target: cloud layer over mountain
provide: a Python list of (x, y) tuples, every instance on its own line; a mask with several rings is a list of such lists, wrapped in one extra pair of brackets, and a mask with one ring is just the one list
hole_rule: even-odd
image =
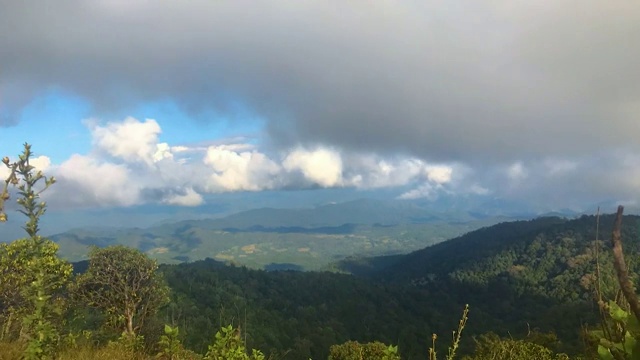
[(452, 182), (453, 168), (445, 165), (431, 165), (417, 158), (386, 158), (369, 154), (345, 153), (326, 147), (306, 148), (298, 147), (272, 154), (265, 154), (250, 144), (229, 143), (197, 147), (172, 146), (158, 141), (162, 130), (156, 120), (148, 119), (142, 121), (130, 117), (123, 120), (98, 125), (94, 122), (87, 122), (95, 146), (89, 154), (77, 154), (60, 164), (51, 164), (48, 158), (40, 157), (36, 161), (58, 178), (58, 184), (43, 195), (56, 206), (128, 206), (146, 203), (161, 203), (185, 206), (196, 206), (203, 203), (203, 195), (223, 192), (346, 187), (367, 189), (410, 185), (421, 182), (438, 189)]
[[(549, 201), (610, 197), (626, 200), (640, 196), (639, 170), (640, 155), (640, 45), (640, 7), (636, 3), (568, 0), (550, 2), (500, 1), (476, 2), (394, 1), (356, 2), (334, 1), (204, 1), (179, 2), (62, 0), (54, 3), (0, 0), (0, 97), (0, 126), (15, 123), (22, 108), (44, 91), (54, 88), (89, 100), (98, 118), (109, 118), (146, 101), (172, 100), (195, 118), (206, 119), (211, 112), (232, 114), (239, 105), (265, 120), (267, 150), (249, 144), (223, 144), (207, 148), (192, 161), (182, 162), (178, 144), (160, 144), (158, 123), (133, 120), (92, 127), (95, 154), (77, 155), (59, 166), (78, 180), (111, 177), (87, 197), (95, 202), (127, 204), (149, 197), (176, 204), (199, 204), (198, 194), (218, 191), (341, 186), (368, 187), (415, 184), (415, 188), (401, 197), (429, 196), (446, 185), (455, 190), (536, 199), (549, 195)], [(125, 192), (113, 190), (133, 181)], [(82, 168), (96, 171), (74, 174)]]

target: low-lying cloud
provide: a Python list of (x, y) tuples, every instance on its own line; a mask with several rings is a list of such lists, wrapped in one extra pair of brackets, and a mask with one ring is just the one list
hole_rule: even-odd
[(41, 160), (58, 179), (58, 184), (45, 194), (54, 206), (67, 207), (100, 206), (129, 206), (151, 203), (185, 206), (203, 205), (204, 195), (223, 192), (348, 187), (356, 189), (370, 189), (425, 184), (441, 187), (451, 182), (454, 169), (445, 165), (432, 165), (416, 158), (385, 158), (379, 155), (342, 152), (332, 148), (320, 146), (310, 149), (299, 147), (268, 154), (250, 144), (223, 144), (204, 147), (174, 146), (160, 141), (161, 127), (154, 119), (139, 120), (129, 117), (123, 120), (101, 124), (97, 121), (87, 122), (93, 141), (93, 150), (87, 154), (76, 154), (60, 164), (51, 164)]
[[(32, 165), (50, 175), (55, 175), (59, 182), (43, 195), (55, 208), (100, 207), (124, 207), (145, 204), (161, 204), (179, 206), (198, 206), (205, 203), (207, 195), (228, 192), (325, 188), (378, 189), (393, 189), (399, 199), (436, 199), (443, 194), (457, 196), (484, 196), (522, 201), (542, 209), (566, 207), (577, 209), (599, 201), (635, 202), (640, 186), (640, 156), (621, 151), (603, 152), (596, 157), (586, 156), (575, 158), (551, 157), (501, 164), (482, 169), (474, 168), (462, 163), (429, 163), (419, 158), (405, 155), (385, 156), (381, 154), (356, 152), (329, 146), (301, 147), (266, 152), (255, 144), (218, 141), (212, 145), (174, 145), (161, 141), (162, 129), (157, 120), (128, 117), (121, 121), (101, 122), (96, 120), (86, 122), (94, 147), (87, 154), (76, 154), (56, 165), (45, 155), (32, 159)], [(0, 167), (0, 176), (7, 177), (8, 170)]]

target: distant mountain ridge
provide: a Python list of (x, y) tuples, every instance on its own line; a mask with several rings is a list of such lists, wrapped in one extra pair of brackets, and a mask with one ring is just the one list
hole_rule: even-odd
[(434, 221), (468, 221), (477, 220), (478, 217), (465, 212), (457, 212), (435, 211), (412, 202), (393, 200), (383, 200), (361, 199), (343, 203), (322, 205), (312, 208), (292, 209), (262, 208), (245, 211), (214, 220), (187, 220), (182, 223), (205, 223), (214, 228), (236, 228), (240, 229), (252, 226), (261, 226), (270, 228), (279, 227), (302, 227), (309, 228), (333, 226), (338, 226), (346, 224), (360, 224), (369, 225), (373, 224), (392, 225), (414, 223), (422, 223)]
[(76, 229), (52, 236), (53, 240), (60, 244), (63, 256), (73, 260), (83, 260), (90, 245), (103, 246), (122, 244), (138, 248), (163, 262), (172, 263), (197, 260), (208, 257), (253, 267), (274, 268), (273, 264), (295, 264), (307, 269), (319, 269), (336, 260), (356, 254), (366, 256), (407, 253), (481, 227), (512, 219), (507, 217), (493, 217), (461, 211), (435, 211), (424, 204), (409, 201), (361, 199), (337, 204), (327, 204), (305, 209), (285, 209), (263, 208), (246, 211), (220, 218), (177, 221), (147, 228), (89, 229)]

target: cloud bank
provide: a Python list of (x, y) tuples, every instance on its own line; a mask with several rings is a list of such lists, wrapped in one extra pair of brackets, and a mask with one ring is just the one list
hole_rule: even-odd
[(168, 2), (60, 0), (53, 6), (31, 0), (19, 1), (0, 0), (0, 57), (0, 126), (9, 126), (19, 119), (20, 111), (37, 96), (54, 87), (90, 101), (97, 118), (110, 118), (144, 102), (170, 100), (195, 118), (206, 119), (209, 113), (232, 113), (238, 104), (265, 119), (265, 141), (272, 145), (269, 152), (242, 143), (207, 148), (195, 161), (186, 161), (178, 147), (158, 142), (159, 124), (131, 119), (92, 128), (95, 153), (76, 156), (58, 166), (81, 179), (92, 180), (113, 174), (105, 183), (82, 191), (87, 202), (125, 205), (155, 199), (167, 203), (196, 205), (203, 200), (197, 196), (211, 192), (316, 187), (356, 187), (415, 186), (400, 197), (432, 196), (435, 191), (460, 191), (510, 196), (550, 202), (561, 198), (585, 200), (599, 197), (632, 198), (640, 195), (637, 179), (640, 153), (640, 46), (640, 8), (636, 3), (568, 0), (549, 2), (499, 1), (482, 2), (392, 1), (363, 2), (262, 0)]
[(121, 121), (113, 121), (102, 124), (96, 120), (86, 122), (93, 140), (93, 150), (87, 154), (76, 154), (60, 164), (51, 164), (47, 158), (36, 159), (58, 178), (58, 184), (44, 195), (55, 206), (77, 207), (96, 206), (128, 206), (151, 203), (185, 206), (198, 206), (204, 202), (204, 195), (224, 192), (348, 187), (356, 189), (370, 189), (426, 183), (441, 187), (452, 181), (453, 168), (443, 165), (431, 165), (416, 158), (389, 159), (370, 154), (344, 153), (332, 148), (318, 146), (312, 149), (300, 147), (268, 154), (250, 144), (235, 143), (210, 145), (206, 147), (173, 146), (160, 141), (161, 127), (154, 119), (139, 120), (129, 117)]
[(579, 156), (615, 146), (640, 151), (636, 135), (640, 129), (640, 47), (634, 45), (640, 34), (640, 8), (633, 3), (567, 0), (548, 3), (502, 1), (445, 3), (433, 1), (303, 2), (288, 0), (215, 2), (200, 0), (190, 2), (110, 1), (61, 0), (53, 7), (33, 1), (1, 1), (0, 27), (0, 47), (2, 110), (5, 125), (15, 119), (16, 112), (42, 90), (55, 86), (90, 100), (99, 115), (134, 106), (139, 102), (170, 98), (195, 115), (212, 107), (224, 113), (239, 101), (266, 119), (271, 138), (284, 149), (298, 144), (319, 143), (357, 151), (404, 152), (430, 161), (493, 164), (557, 155)]

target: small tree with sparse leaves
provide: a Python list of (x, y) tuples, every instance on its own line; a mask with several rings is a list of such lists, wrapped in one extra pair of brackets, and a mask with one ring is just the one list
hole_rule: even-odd
[(46, 203), (40, 200), (40, 194), (56, 182), (54, 177), (47, 178), (41, 171), (35, 171), (35, 167), (29, 163), (33, 155), (30, 144), (24, 144), (23, 152), (14, 163), (6, 156), (1, 161), (9, 170), (9, 176), (4, 182), (0, 196), (0, 223), (8, 220), (5, 204), (11, 198), (10, 191), (12, 187), (17, 188), (19, 211), (28, 218), (24, 228), (29, 237), (9, 243), (0, 243), (0, 305), (2, 324), (0, 340), (20, 335), (27, 343), (25, 359), (45, 359), (53, 357), (59, 336), (55, 323), (62, 317), (62, 300), (58, 295), (68, 282), (72, 273), (72, 266), (57, 256), (58, 245), (39, 235), (39, 220), (46, 210)]
[(88, 271), (77, 277), (72, 289), (75, 298), (83, 303), (100, 310), (106, 315), (111, 324), (130, 336), (135, 337), (148, 318), (152, 316), (164, 305), (168, 302), (169, 289), (161, 275), (157, 270), (157, 262), (138, 250), (120, 245), (103, 248), (94, 247), (90, 250)]

